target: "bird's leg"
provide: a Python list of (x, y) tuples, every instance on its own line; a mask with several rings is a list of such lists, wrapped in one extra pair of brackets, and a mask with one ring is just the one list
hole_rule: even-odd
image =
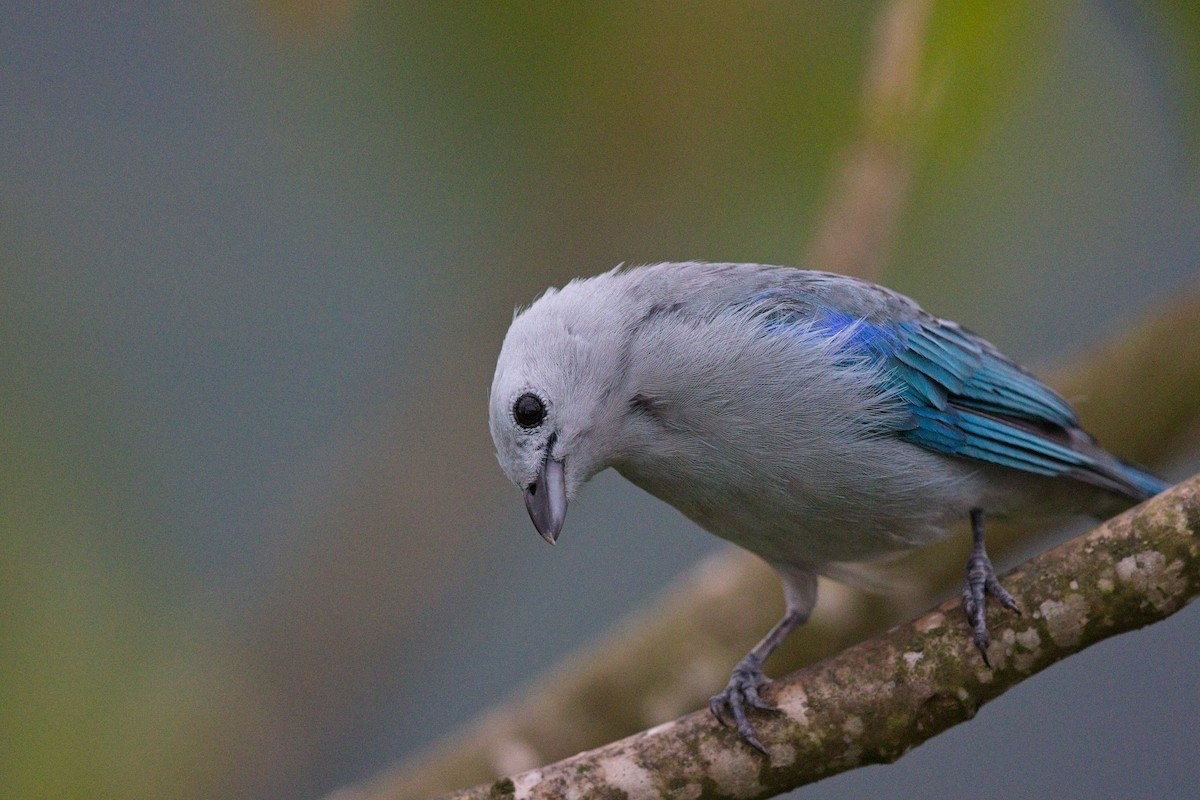
[(776, 711), (775, 707), (761, 698), (758, 688), (768, 680), (762, 670), (763, 663), (788, 635), (808, 619), (816, 602), (818, 582), (816, 572), (807, 565), (781, 565), (775, 565), (782, 579), (787, 611), (782, 618), (752, 650), (737, 664), (724, 690), (709, 700), (710, 710), (721, 724), (728, 725), (726, 714), (731, 717), (742, 739), (763, 754), (768, 754), (747, 717), (747, 707), (765, 711)]
[(1014, 598), (998, 581), (994, 568), (984, 546), (984, 511), (978, 507), (970, 511), (973, 540), (973, 547), (966, 566), (966, 580), (962, 594), (963, 607), (972, 630), (972, 638), (986, 665), (991, 667), (987, 652), (990, 640), (986, 619), (986, 595), (992, 595), (1005, 607), (1020, 614)]
[(767, 751), (758, 738), (746, 714), (746, 706), (765, 711), (777, 711), (776, 707), (761, 698), (757, 688), (768, 681), (761, 668), (766, 659), (793, 630), (803, 624), (809, 612), (789, 609), (785, 615), (757, 645), (737, 664), (724, 690), (710, 699), (709, 704), (710, 711), (723, 725), (727, 725), (726, 712), (731, 716), (740, 735), (747, 743), (765, 755)]

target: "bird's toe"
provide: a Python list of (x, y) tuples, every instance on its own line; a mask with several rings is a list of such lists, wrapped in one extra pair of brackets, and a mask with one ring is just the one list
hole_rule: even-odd
[(768, 680), (756, 663), (743, 661), (734, 671), (724, 690), (710, 699), (709, 708), (714, 717), (724, 726), (730, 726), (730, 719), (743, 740), (752, 747), (765, 755), (768, 751), (759, 739), (754, 728), (747, 715), (747, 708), (768, 712), (778, 711), (777, 707), (760, 696), (759, 687)]

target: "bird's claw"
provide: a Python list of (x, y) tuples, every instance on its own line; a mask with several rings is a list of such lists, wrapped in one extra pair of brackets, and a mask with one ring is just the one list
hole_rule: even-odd
[(730, 724), (730, 717), (740, 736), (749, 745), (765, 755), (770, 755), (758, 737), (747, 716), (747, 708), (768, 712), (778, 712), (778, 708), (761, 697), (758, 687), (767, 682), (758, 659), (749, 654), (735, 668), (724, 690), (710, 699), (709, 709), (718, 722), (727, 728)]
[(999, 582), (992, 563), (982, 548), (977, 548), (968, 559), (966, 583), (962, 595), (963, 607), (972, 630), (972, 639), (987, 666), (991, 666), (987, 651), (990, 644), (990, 635), (987, 627), (986, 614), (986, 597), (990, 595), (998, 600), (1000, 604), (1019, 615), (1020, 611), (1014, 598)]

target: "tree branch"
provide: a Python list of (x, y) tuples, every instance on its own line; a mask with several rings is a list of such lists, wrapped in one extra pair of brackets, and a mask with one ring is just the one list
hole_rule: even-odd
[(635, 800), (672, 796), (749, 799), (769, 797), (855, 767), (893, 761), (918, 744), (972, 717), (982, 705), (1052, 664), (1109, 637), (1166, 618), (1200, 595), (1200, 479), (1199, 475), (1094, 530), (1028, 562), (1002, 579), (1025, 612), (1020, 617), (994, 607), (988, 618), (995, 638), (989, 653), (993, 668), (985, 667), (973, 647), (958, 599), (949, 601), (910, 622), (772, 684), (766, 692), (783, 713), (758, 719), (758, 732), (772, 754), (768, 762), (740, 741), (735, 731), (720, 726), (707, 711), (696, 712), (625, 739), (542, 768), (449, 795), (456, 800), (499, 798), (623, 797)]

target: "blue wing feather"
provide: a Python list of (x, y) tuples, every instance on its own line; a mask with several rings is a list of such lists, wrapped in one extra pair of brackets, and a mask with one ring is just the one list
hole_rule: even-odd
[[(891, 326), (897, 336), (879, 338), (896, 343), (893, 351), (872, 354), (885, 366), (884, 374), (913, 409), (912, 426), (899, 432), (902, 438), (937, 452), (974, 458), (1041, 475), (1059, 475), (1089, 465), (1089, 458), (1050, 438), (1030, 431), (1029, 426), (1048, 426), (1059, 429), (1079, 427), (1074, 412), (1059, 396), (979, 339), (949, 323), (930, 317), (911, 319)], [(888, 325), (861, 321), (860, 325)]]
[[(774, 288), (757, 294), (753, 300), (766, 306), (760, 314), (767, 328), (777, 333), (799, 325), (845, 337), (847, 349), (882, 367), (886, 390), (894, 392), (911, 412), (896, 434), (907, 441), (938, 453), (979, 460), (1043, 476), (1068, 476), (1136, 497), (1148, 496), (1164, 488), (1158, 479), (1121, 462), (1098, 447), (1079, 427), (1077, 415), (1063, 399), (984, 340), (950, 322), (929, 315), (895, 295), (893, 313), (846, 312), (828, 293), (818, 301), (785, 288)], [(830, 286), (835, 278), (823, 278)]]

